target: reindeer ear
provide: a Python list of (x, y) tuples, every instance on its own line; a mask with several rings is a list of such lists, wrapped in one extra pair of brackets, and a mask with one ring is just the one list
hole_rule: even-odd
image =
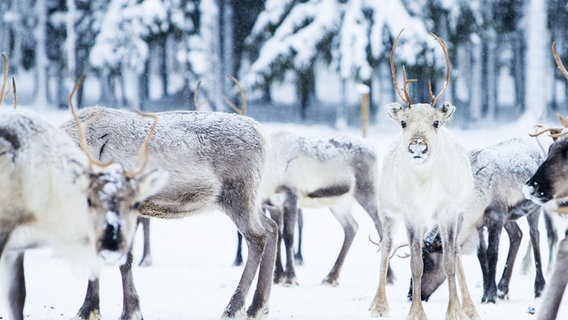
[(444, 120), (446, 121), (452, 116), (456, 109), (456, 107), (449, 102), (445, 102), (438, 110), (442, 113)]
[(134, 178), (138, 182), (139, 188), (138, 199), (142, 201), (158, 192), (165, 186), (169, 179), (169, 175), (167, 171), (162, 169), (155, 169), (151, 170), (148, 170), (141, 173)]
[(385, 108), (385, 110), (390, 117), (396, 122), (400, 121), (399, 120), (399, 113), (402, 109), (403, 111), (403, 107), (400, 103), (394, 102), (396, 103), (391, 103), (386, 105)]

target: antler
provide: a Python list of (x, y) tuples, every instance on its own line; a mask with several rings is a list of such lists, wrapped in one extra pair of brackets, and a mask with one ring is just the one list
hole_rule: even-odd
[(133, 177), (143, 172), (147, 166), (149, 155), (149, 143), (155, 132), (158, 120), (157, 115), (151, 113), (147, 113), (136, 111), (140, 115), (151, 118), (154, 120), (146, 137), (141, 147), (136, 159), (137, 164), (143, 160), (142, 166), (136, 171), (125, 174), (129, 177)]
[(407, 79), (405, 69), (403, 65), (403, 88), (404, 96), (401, 92), (400, 88), (397, 83), (396, 74), (396, 70), (394, 64), (394, 54), (396, 46), (401, 35), (405, 29), (403, 28), (396, 37), (391, 50), (390, 57), (391, 72), (395, 89), (399, 97), (407, 104), (410, 109), (411, 105), (411, 96), (408, 91), (408, 87), (411, 83), (416, 81), (416, 79)]
[(17, 107), (17, 96), (16, 83), (14, 77), (12, 77), (12, 81), (13, 97), (13, 109), (15, 110)]
[(9, 90), (10, 89), (6, 90), (6, 85), (8, 78), (8, 59), (6, 53), (2, 52), (3, 62), (4, 69), (3, 74), (2, 86), (0, 92), (0, 105), (2, 105), (6, 97), (8, 96)]
[(446, 64), (446, 76), (444, 84), (439, 94), (435, 97), (432, 91), (431, 80), (428, 81), (429, 93), (431, 100), (431, 106), (434, 107), (435, 105), (441, 98), (445, 92), (449, 83), (451, 67), (447, 47), (444, 40), (439, 37), (433, 33), (430, 33), (437, 41), (441, 46), (445, 56)]
[(239, 82), (235, 77), (231, 76), (231, 80), (236, 84), (239, 90), (241, 98), (242, 104), (242, 108), (239, 108), (226, 97), (224, 97), (225, 102), (237, 113), (241, 115), (245, 115), (246, 113), (247, 103), (245, 94)]
[(68, 102), (69, 108), (75, 121), (77, 125), (79, 138), (79, 144), (81, 148), (86, 155), (88, 159), (89, 165), (92, 169), (92, 165), (96, 165), (101, 167), (105, 167), (111, 165), (112, 161), (108, 163), (104, 163), (93, 158), (89, 152), (87, 146), (86, 138), (85, 135), (83, 125), (80, 120), (76, 113), (72, 102), (73, 96), (78, 89), (82, 84), (86, 76), (83, 74), (76, 83), (68, 97)]
[(201, 81), (201, 80), (197, 82), (196, 88), (194, 92), (194, 96), (193, 99), (195, 110), (198, 111), (201, 109), (201, 104), (202, 106), (205, 102), (198, 103), (198, 94), (200, 89)]
[(555, 46), (555, 42), (552, 42), (552, 48), (553, 56), (557, 64), (558, 69), (559, 69), (565, 78), (568, 79), (568, 71), (567, 71), (558, 55)]
[[(398, 250), (401, 248), (409, 246), (409, 244), (407, 243), (401, 243), (394, 247), (392, 254), (389, 258), (389, 260), (393, 258)], [(410, 257), (410, 255), (409, 253), (405, 253), (405, 254), (400, 255), (396, 255), (400, 258), (404, 258), (403, 259)]]

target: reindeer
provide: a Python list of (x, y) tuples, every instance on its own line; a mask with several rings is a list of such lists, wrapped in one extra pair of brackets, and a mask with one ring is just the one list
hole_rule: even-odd
[[(542, 204), (552, 212), (556, 212), (561, 215), (568, 215), (568, 183), (566, 183), (568, 176), (568, 169), (566, 161), (566, 155), (568, 151), (568, 132), (556, 133), (561, 130), (555, 128), (544, 130), (554, 132), (550, 135), (556, 139), (550, 147), (546, 158), (531, 178), (526, 183), (524, 190), (526, 197), (538, 204)], [(537, 312), (539, 320), (552, 319), (556, 319), (558, 311), (568, 280), (568, 236), (568, 234), (558, 245), (555, 264), (547, 288), (544, 293), (544, 298)], [(553, 56), (559, 69), (565, 78), (568, 79), (568, 72), (565, 68), (556, 51), (554, 41), (552, 47)], [(560, 117), (561, 122), (566, 126), (568, 123), (564, 118)]]
[(271, 174), (264, 177), (260, 192), (263, 204), (271, 213), (271, 217), (279, 224), (281, 232), (278, 243), (284, 238), (286, 254), (286, 265), (283, 269), (280, 253), (280, 245), (277, 246), (276, 264), (274, 278), (275, 283), (283, 283), (287, 285), (298, 285), (294, 267), (294, 255), (293, 251), (294, 233), (299, 208), (319, 208), (328, 207), (343, 227), (345, 237), (339, 254), (334, 265), (322, 283), (337, 287), (340, 270), (358, 229), (358, 225), (352, 215), (351, 210), (354, 200), (358, 202), (371, 218), (379, 234), (382, 228), (378, 213), (376, 179), (377, 181), (377, 158), (373, 147), (362, 140), (341, 134), (328, 139), (322, 139), (300, 136), (287, 131), (279, 131), (271, 134), (267, 162)]
[[(438, 226), (443, 248), (443, 262), (448, 281), (450, 295), (446, 315), (446, 319), (478, 318), (476, 310), (469, 294), (462, 265), (458, 240), (464, 207), (472, 196), (473, 186), (473, 177), (466, 151), (443, 125), (449, 120), (456, 108), (448, 101), (436, 110), (435, 105), (443, 95), (450, 80), (450, 64), (445, 42), (436, 35), (431, 34), (441, 46), (446, 59), (446, 79), (441, 92), (435, 97), (429, 84), (431, 103), (412, 104), (407, 85), (416, 80), (406, 78), (406, 73), (403, 68), (403, 94), (397, 84), (394, 62), (394, 51), (404, 28), (396, 38), (391, 49), (390, 62), (394, 86), (398, 95), (408, 105), (407, 109), (397, 102), (386, 105), (386, 111), (390, 117), (402, 127), (402, 133), (395, 141), (392, 148), (385, 156), (379, 183), (379, 197), (381, 220), (383, 227), (381, 243), (381, 258), (379, 286), (370, 308), (372, 315), (383, 317), (388, 315), (389, 310), (386, 292), (387, 266), (392, 244), (392, 237), (398, 220), (404, 219), (410, 250), (410, 259), (413, 287), (412, 300), (408, 319), (426, 319), (421, 300), (421, 280), (423, 269), (422, 244), (425, 231), (434, 224)], [(456, 271), (462, 294), (463, 306), (459, 302), (456, 283)]]
[[(534, 297), (539, 297), (545, 285), (541, 261), (538, 226), (541, 207), (525, 198), (522, 191), (522, 185), (536, 170), (543, 159), (540, 151), (531, 143), (517, 139), (511, 139), (490, 147), (471, 151), (470, 156), (474, 182), (474, 194), (467, 209), (460, 237), (462, 252), (472, 251), (476, 246), (483, 277), (483, 292), (482, 303), (495, 303), (497, 296), (504, 298), (508, 297), (510, 279), (523, 234), (515, 220), (526, 215), (530, 230), (530, 238), (535, 259), (535, 270)], [(422, 252), (424, 264), (424, 272), (422, 276), (422, 300), (427, 301), (431, 294), (446, 280), (441, 260), (442, 248), (436, 227), (425, 237)], [(500, 236), (503, 227), (509, 236), (510, 246), (501, 280), (496, 285), (496, 270)], [(484, 231), (485, 227), (488, 232), (488, 247), (485, 242)]]
[[(260, 205), (258, 190), (264, 172), (265, 152), (265, 137), (258, 123), (247, 117), (219, 112), (171, 111), (156, 114), (159, 120), (154, 139), (148, 145), (149, 153), (148, 164), (159, 165), (170, 173), (170, 178), (166, 186), (157, 194), (143, 202), (139, 209), (142, 216), (173, 219), (185, 217), (212, 208), (217, 208), (225, 212), (234, 222), (246, 239), (249, 254), (241, 279), (222, 316), (230, 319), (241, 315), (249, 289), (258, 269), (258, 281), (252, 302), (245, 314), (249, 317), (261, 317), (267, 313), (275, 255), (277, 235), (277, 225), (269, 218), (264, 215)], [(87, 130), (87, 147), (103, 161), (111, 159), (128, 167), (135, 155), (132, 145), (143, 139), (143, 131), (149, 124), (139, 117), (135, 117), (131, 112), (103, 107), (91, 107), (80, 110), (78, 117), (90, 124)], [(127, 263), (120, 268), (123, 279), (124, 301), (121, 319), (142, 319), (139, 302), (132, 278), (131, 264)], [(99, 311), (98, 290), (98, 281), (90, 281), (87, 290), (86, 299), (78, 314), (78, 318), (87, 319)], [(77, 128), (73, 122), (66, 122), (61, 127), (77, 140)]]
[[(3, 296), (9, 298), (8, 303), (12, 319), (22, 319), (26, 293), (24, 266), (25, 249), (48, 245), (68, 259), (88, 268), (91, 279), (98, 276), (98, 256), (106, 261), (115, 263), (123, 260), (130, 247), (139, 204), (160, 189), (167, 179), (167, 173), (159, 169), (146, 170), (144, 165), (138, 171), (127, 171), (117, 164), (103, 164), (93, 159), (85, 147), (82, 130), (78, 131), (81, 150), (64, 131), (43, 120), (42, 116), (28, 110), (19, 109), (12, 111), (4, 111), (0, 118), (0, 178), (3, 188), (0, 199), (0, 268), (6, 281), (1, 287)], [(74, 113), (71, 98), (76, 87), (69, 97), (70, 110)], [(152, 135), (151, 130), (146, 137), (148, 141)], [(77, 121), (76, 126), (81, 128), (82, 124)], [(144, 144), (140, 154), (144, 155)]]

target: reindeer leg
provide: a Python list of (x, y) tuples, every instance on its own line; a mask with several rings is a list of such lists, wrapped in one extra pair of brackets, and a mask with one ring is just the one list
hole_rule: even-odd
[(248, 292), (251, 286), (257, 270), (259, 270), (258, 282), (253, 301), (247, 312), (249, 315), (267, 311), (267, 303), (272, 281), (271, 277), (274, 269), (277, 235), (278, 229), (276, 223), (266, 216), (259, 208), (256, 213), (246, 208), (239, 208), (234, 206), (225, 208), (227, 213), (233, 220), (246, 241), (248, 253), (244, 269), (240, 281), (227, 306), (222, 316), (224, 318), (234, 318), (242, 312)]
[(74, 320), (82, 320), (101, 319), (100, 310), (99, 282), (99, 278), (93, 280), (89, 280), (88, 283), (87, 290), (84, 302), (77, 314), (74, 318)]
[(496, 281), (496, 269), (498, 257), (499, 244), (500, 238), (504, 223), (503, 216), (500, 212), (506, 211), (506, 208), (492, 208), (489, 212), (488, 235), (488, 240), (487, 259), (488, 263), (487, 276), (487, 282), (485, 287), (484, 285), (484, 294), (482, 298), (482, 303), (496, 303), (497, 290)]
[(284, 218), (283, 236), (286, 253), (286, 267), (284, 285), (289, 286), (297, 286), (298, 284), (295, 272), (293, 248), (294, 246), (294, 233), (297, 220), (297, 197), (291, 190), (287, 190), (286, 194), (286, 199), (284, 203)]
[(302, 242), (303, 222), (303, 213), (301, 208), (298, 208), (297, 216), (297, 220), (298, 226), (297, 224), (298, 238), (298, 244), (296, 253), (294, 254), (295, 262), (299, 265), (303, 265), (303, 259), (301, 247), (302, 247)]
[(536, 271), (534, 287), (535, 298), (540, 297), (543, 290), (545, 286), (545, 281), (542, 269), (542, 264), (540, 248), (540, 239), (539, 224), (539, 220), (541, 209), (540, 207), (536, 207), (527, 217), (529, 225), (529, 231), (530, 235), (531, 243), (533, 250), (535, 262), (535, 273)]
[(411, 225), (407, 222), (407, 236), (410, 247), (411, 259), (411, 271), (413, 287), (411, 307), (407, 318), (410, 320), (417, 319), (426, 319), (426, 315), (423, 308), (421, 294), (423, 268), (422, 249), (422, 244), (425, 231), (413, 229)]
[(548, 263), (547, 271), (551, 272), (553, 266), (554, 258), (554, 253), (556, 252), (555, 248), (558, 241), (558, 234), (551, 217), (549, 212), (543, 208), (544, 212), (544, 220), (547, 233), (548, 245), (549, 252)]
[(392, 246), (392, 230), (394, 230), (394, 222), (391, 218), (385, 217), (383, 224), (383, 229), (382, 231), (383, 237), (380, 244), (380, 250), (381, 254), (380, 267), (379, 283), (376, 294), (370, 307), (371, 315), (378, 317), (387, 317), (389, 314), (389, 309), (388, 300), (386, 294), (387, 275), (389, 263), (389, 257)]
[(278, 225), (277, 241), (276, 248), (276, 254), (274, 272), (274, 277), (273, 279), (274, 283), (278, 284), (283, 282), (285, 277), (284, 270), (282, 262), (282, 254), (281, 245), (283, 234), (282, 235), (283, 225), (283, 211), (279, 208), (266, 206), (268, 207), (264, 207), (269, 211), (271, 219)]
[(139, 216), (137, 220), (137, 224), (142, 226), (143, 230), (143, 254), (141, 259), (138, 266), (144, 267), (152, 265), (152, 260), (150, 244), (150, 219), (146, 217)]
[(568, 279), (568, 268), (565, 267), (568, 265), (568, 237), (561, 240), (558, 246), (558, 251), (556, 257), (556, 261), (547, 288), (544, 293), (544, 297), (538, 311), (538, 320), (557, 319), (557, 314), (566, 286)]
[(243, 238), (241, 233), (237, 231), (237, 249), (235, 259), (233, 263), (233, 266), (239, 266), (241, 265), (243, 261), (242, 252), (242, 238)]
[(470, 295), (466, 279), (460, 252), (456, 256), (457, 274), (458, 278), (458, 282), (460, 286), (460, 291), (462, 299), (462, 304), (463, 310), (468, 319), (480, 319), (478, 314), (474, 303)]
[(127, 255), (127, 259), (125, 263), (120, 266), (120, 270), (122, 279), (123, 289), (123, 309), (122, 314), (120, 320), (139, 320), (143, 319), (139, 303), (139, 297), (136, 290), (134, 283), (132, 271), (132, 264), (133, 260), (132, 251), (130, 250)]
[[(378, 210), (377, 197), (374, 192), (371, 192), (372, 188), (362, 188), (361, 185), (371, 185), (375, 182), (367, 181), (369, 177), (365, 171), (364, 173), (357, 176), (358, 183), (357, 184), (357, 189), (354, 196), (356, 200), (367, 213), (371, 219), (372, 219), (379, 236), (379, 240), (383, 238), (383, 230), (381, 221), (379, 215)], [(387, 274), (387, 284), (393, 284), (396, 278), (391, 268), (389, 263)]]
[(449, 300), (445, 318), (448, 319), (462, 319), (466, 317), (461, 306), (457, 292), (456, 277), (456, 258), (460, 251), (458, 247), (458, 240), (457, 242), (459, 227), (455, 224), (450, 224), (444, 227), (440, 227), (440, 235), (442, 240), (444, 269), (447, 277), (449, 293)]
[(352, 205), (351, 201), (347, 201), (331, 208), (330, 209), (343, 228), (344, 232), (344, 240), (342, 247), (334, 265), (322, 282), (323, 284), (327, 284), (333, 286), (338, 286), (338, 279), (340, 271), (357, 231), (358, 227), (357, 223), (351, 214), (350, 210)]
[(268, 302), (272, 283), (271, 278), (274, 268), (276, 246), (278, 235), (278, 226), (274, 221), (262, 215), (263, 225), (267, 231), (266, 243), (260, 264), (257, 285), (253, 298), (253, 300), (247, 311), (247, 317), (256, 318), (260, 315), (264, 315), (268, 314)]
[(509, 285), (516, 258), (520, 245), (522, 237), (522, 232), (518, 225), (515, 221), (507, 221), (504, 226), (509, 238), (509, 248), (504, 270), (498, 285), (498, 297), (502, 299), (508, 299)]
[(478, 229), (479, 244), (478, 245), (477, 255), (480, 265), (482, 273), (483, 283), (484, 293), (488, 287), (488, 272), (487, 249), (487, 245), (485, 241), (484, 228), (482, 227)]
[[(2, 268), (6, 272), (5, 277), (8, 281), (6, 287), (10, 304), (10, 311), (12, 315), (12, 319), (19, 320), (25, 319), (23, 313), (26, 295), (26, 289), (24, 273), (24, 251), (10, 252), (5, 252), (2, 254), (0, 249), (0, 257)], [(1, 242), (0, 246), (2, 246)]]

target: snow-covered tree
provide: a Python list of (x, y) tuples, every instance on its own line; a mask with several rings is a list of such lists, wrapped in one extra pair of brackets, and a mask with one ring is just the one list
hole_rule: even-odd
[(287, 71), (293, 70), (300, 75), (313, 67), (316, 61), (324, 61), (337, 70), (342, 80), (369, 81), (378, 61), (387, 57), (390, 50), (390, 42), (402, 28), (406, 28), (403, 42), (412, 43), (397, 53), (398, 61), (404, 61), (408, 63), (415, 63), (419, 52), (424, 50), (424, 40), (427, 33), (425, 26), (419, 18), (409, 14), (406, 8), (400, 0), (385, 1), (359, 0), (342, 1), (336, 0), (283, 1), (275, 0), (268, 0), (265, 5), (265, 9), (259, 16), (251, 34), (247, 41), (252, 49), (257, 50), (258, 54), (251, 65), (244, 82), (248, 88), (266, 90), (272, 82), (281, 80)]

